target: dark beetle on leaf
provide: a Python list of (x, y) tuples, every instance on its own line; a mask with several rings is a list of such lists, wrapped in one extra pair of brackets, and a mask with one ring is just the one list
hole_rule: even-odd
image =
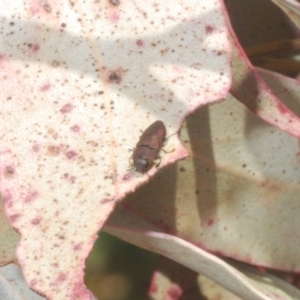
[(143, 133), (140, 138), (139, 142), (137, 143), (132, 156), (133, 164), (136, 171), (143, 173), (147, 172), (153, 165), (155, 160), (159, 157), (158, 154), (162, 147), (165, 140), (166, 133), (166, 129), (164, 123), (159, 120), (149, 126)]

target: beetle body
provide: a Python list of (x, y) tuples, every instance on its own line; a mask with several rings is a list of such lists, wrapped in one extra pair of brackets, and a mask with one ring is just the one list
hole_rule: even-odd
[(166, 135), (166, 129), (164, 123), (159, 120), (152, 124), (144, 131), (135, 147), (132, 157), (134, 168), (139, 172), (144, 173), (148, 171), (153, 165), (155, 160), (159, 157), (158, 155), (164, 143)]

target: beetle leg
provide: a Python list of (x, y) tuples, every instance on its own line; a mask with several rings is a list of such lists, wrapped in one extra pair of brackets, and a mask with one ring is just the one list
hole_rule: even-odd
[(171, 153), (175, 151), (175, 149), (170, 150), (172, 151), (167, 151), (162, 148), (161, 150), (165, 153)]
[(167, 140), (172, 136), (179, 133), (180, 131), (180, 130), (170, 135), (165, 138), (165, 142)]
[(161, 162), (161, 157), (159, 156), (156, 158), (160, 160), (155, 164), (155, 167), (158, 168)]
[(132, 166), (134, 162), (133, 161), (132, 157), (130, 157), (129, 160), (130, 165)]

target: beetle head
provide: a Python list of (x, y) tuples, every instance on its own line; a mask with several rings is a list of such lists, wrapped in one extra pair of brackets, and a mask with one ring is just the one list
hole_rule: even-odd
[(134, 165), (135, 169), (139, 172), (144, 173), (151, 167), (151, 164), (150, 164), (148, 159), (143, 157), (140, 157), (134, 160)]

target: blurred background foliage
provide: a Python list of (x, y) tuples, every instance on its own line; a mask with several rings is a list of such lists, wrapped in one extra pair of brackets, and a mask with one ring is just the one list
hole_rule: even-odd
[(147, 291), (157, 260), (159, 256), (149, 251), (144, 250), (110, 235), (104, 232), (100, 232), (99, 237), (95, 245), (86, 262), (85, 282), (88, 287), (99, 300), (143, 300), (147, 299)]

